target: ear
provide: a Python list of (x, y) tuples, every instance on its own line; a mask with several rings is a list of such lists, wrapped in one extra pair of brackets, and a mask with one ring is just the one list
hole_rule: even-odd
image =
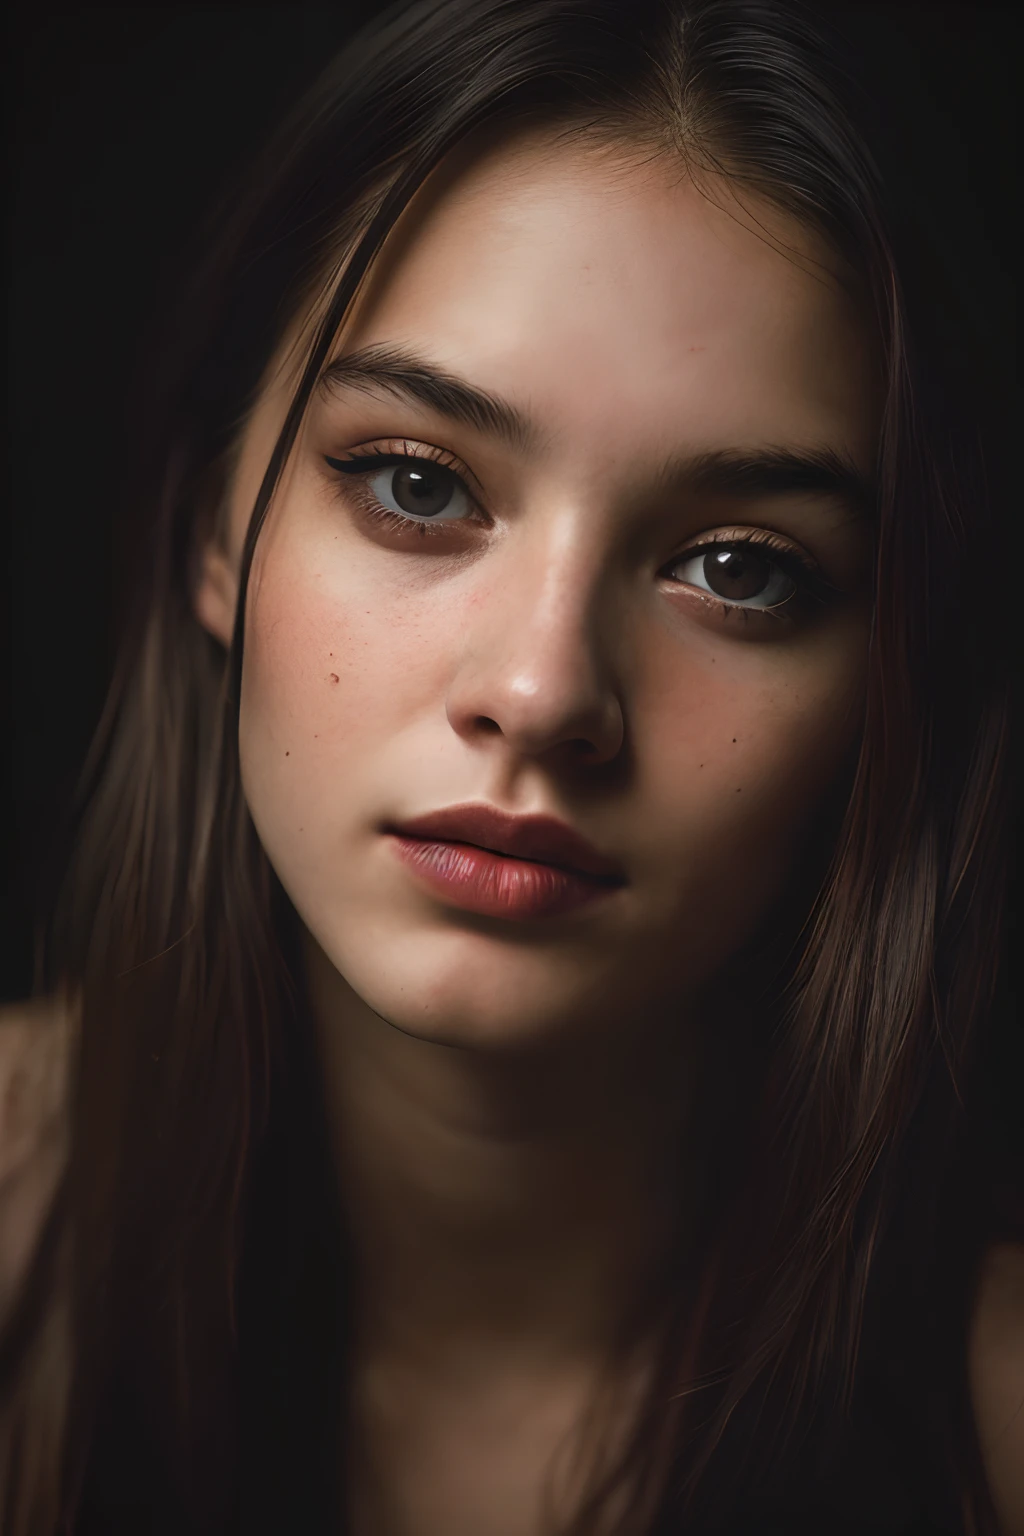
[(228, 650), (233, 634), (238, 596), (238, 578), (230, 559), (217, 540), (211, 539), (204, 544), (201, 559), (199, 579), (193, 595), (193, 608), (201, 625)]

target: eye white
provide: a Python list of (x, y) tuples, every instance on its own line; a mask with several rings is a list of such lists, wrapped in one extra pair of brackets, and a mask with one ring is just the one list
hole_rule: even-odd
[(770, 567), (768, 579), (762, 591), (745, 598), (731, 597), (719, 591), (709, 583), (706, 573), (706, 564), (708, 557), (730, 545), (709, 546), (674, 561), (671, 567), (672, 579), (709, 593), (719, 601), (736, 607), (767, 608), (775, 607), (790, 598), (796, 589), (796, 581), (776, 562), (771, 560), (770, 552), (757, 550)]
[[(470, 498), (453, 473), (428, 462), (416, 460), (407, 465), (390, 465), (369, 476), (368, 483), (381, 505), (401, 517), (418, 522), (445, 522), (465, 519), (473, 512)], [(421, 501), (423, 510), (417, 509), (417, 501)], [(427, 510), (435, 505), (437, 510)]]

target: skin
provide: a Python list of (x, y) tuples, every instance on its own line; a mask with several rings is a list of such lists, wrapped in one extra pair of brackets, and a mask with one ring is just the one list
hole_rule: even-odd
[[(870, 531), (842, 500), (821, 492), (739, 498), (665, 478), (664, 465), (715, 450), (829, 449), (871, 476), (880, 411), (869, 326), (815, 236), (761, 204), (740, 205), (725, 185), (704, 196), (670, 160), (531, 134), (488, 145), (437, 173), (395, 231), (334, 351), (337, 357), (377, 343), (400, 347), (514, 404), (533, 430), (519, 445), (378, 390), (334, 388), (315, 397), (273, 501), (253, 565), (247, 603), (240, 743), (244, 788), (262, 843), (307, 929), (307, 961), (330, 1113), (361, 1283), (350, 1434), (361, 1449), (348, 1498), (356, 1530), (515, 1536), (539, 1530), (545, 1477), (568, 1509), (575, 1484), (555, 1456), (657, 1275), (669, 1236), (697, 1199), (688, 1115), (706, 1041), (733, 1007), (727, 964), (779, 902), (813, 821), (859, 734), (869, 619)], [(519, 922), (470, 916), (423, 890), (396, 857), (382, 824), (468, 801), (559, 816), (623, 865), (627, 884), (599, 902), (558, 918)], [(355, 480), (328, 468), (324, 458), (402, 444), (450, 453), (483, 511), (428, 535), (381, 526), (359, 508)], [(732, 607), (692, 582), (696, 542), (755, 529), (810, 557), (836, 592), (827, 604), (790, 605), (791, 618)], [(294, 384), (295, 336), (276, 359), (242, 441), (222, 538), (207, 547), (195, 608), (205, 627), (229, 643), (246, 522)], [(642, 1355), (621, 1365), (620, 1406), (643, 1379)]]

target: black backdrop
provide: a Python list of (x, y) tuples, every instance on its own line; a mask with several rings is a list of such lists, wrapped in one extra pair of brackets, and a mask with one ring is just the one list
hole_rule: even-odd
[[(111, 659), (112, 527), (135, 380), (160, 360), (146, 345), (211, 208), (230, 191), (232, 173), (360, 19), (374, 10), (372, 0), (350, 0), (329, 10), (302, 5), (206, 9), (181, 6), (142, 8), (20, 6), (10, 11), (7, 59), (11, 127), (10, 438), (11, 659), (4, 720), (10, 787), (3, 818), (7, 851), (0, 998), (22, 996), (31, 982), (30, 900), (50, 826), (66, 801), (100, 708)], [(1016, 374), (1015, 290), (1017, 201), (1015, 100), (1020, 88), (1021, 21), (1010, 6), (897, 4), (857, 5), (851, 25), (876, 90), (923, 171), (914, 192), (947, 243), (997, 375), (1011, 388)], [(1020, 541), (994, 558), (992, 600), (1022, 603)]]

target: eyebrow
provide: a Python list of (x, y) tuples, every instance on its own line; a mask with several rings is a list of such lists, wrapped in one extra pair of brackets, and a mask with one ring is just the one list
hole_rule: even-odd
[[(876, 512), (877, 490), (852, 459), (830, 447), (810, 448), (765, 447), (755, 449), (725, 448), (669, 459), (655, 477), (659, 484), (749, 501), (800, 493), (825, 497), (843, 505), (856, 520), (870, 520)], [(370, 345), (338, 357), (323, 370), (317, 387), (327, 392), (334, 386), (380, 392), (423, 407), (496, 438), (519, 451), (536, 445), (541, 435), (535, 423), (508, 402), (402, 348), (384, 343)]]
[(858, 521), (874, 518), (877, 507), (877, 490), (870, 476), (864, 473), (851, 458), (830, 447), (798, 449), (779, 447), (767, 447), (749, 450), (724, 448), (669, 461), (658, 476), (663, 484), (679, 483), (704, 493), (753, 501), (790, 494), (809, 494), (837, 501)]
[(519, 451), (535, 444), (539, 434), (534, 424), (510, 403), (481, 389), (409, 352), (387, 344), (375, 344), (343, 355), (325, 367), (317, 386), (329, 390), (332, 385), (382, 392), (425, 407), (453, 420), (500, 439)]

